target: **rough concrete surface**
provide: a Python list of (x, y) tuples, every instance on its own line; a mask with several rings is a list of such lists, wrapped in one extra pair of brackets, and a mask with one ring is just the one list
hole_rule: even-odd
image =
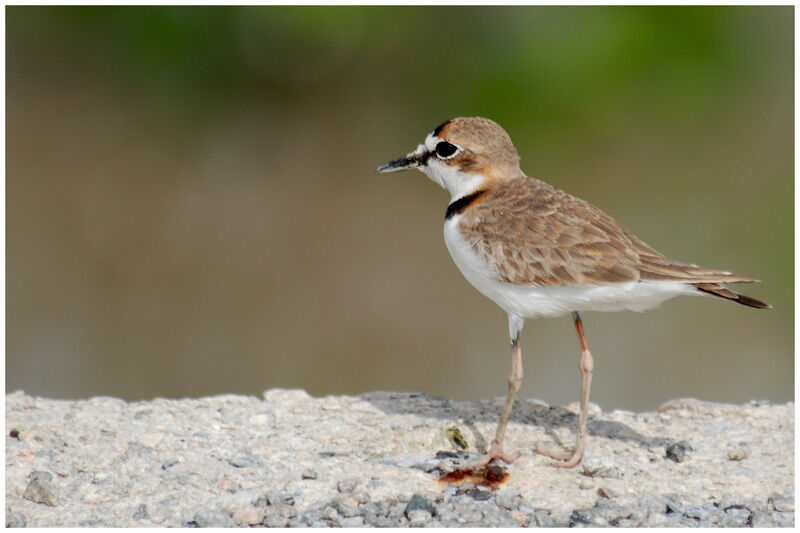
[(6, 526), (351, 526), (794, 526), (794, 406), (754, 402), (739, 406), (678, 399), (651, 413), (603, 412), (593, 405), (588, 448), (583, 465), (570, 470), (553, 467), (552, 461), (532, 452), (534, 442), (573, 443), (576, 421), (575, 409), (552, 407), (533, 399), (517, 403), (507, 433), (506, 450), (522, 452), (505, 481), (493, 488), (462, 481), (443, 483), (439, 475), (478, 455), (492, 438), (502, 399), (478, 403), (457, 402), (414, 394), (377, 392), (355, 397), (344, 396), (313, 398), (301, 390), (269, 390), (261, 398), (230, 395), (197, 399), (128, 402), (106, 397), (77, 401), (48, 400), (16, 392), (6, 396)]

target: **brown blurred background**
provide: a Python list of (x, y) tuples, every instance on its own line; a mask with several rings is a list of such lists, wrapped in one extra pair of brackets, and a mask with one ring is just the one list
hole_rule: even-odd
[[(584, 321), (596, 361), (593, 399), (604, 408), (647, 409), (681, 395), (734, 403), (760, 397), (782, 402), (793, 398), (793, 37), (793, 7), (674, 7), (356, 8), (9, 7), (6, 11), (7, 297), (6, 388), (52, 397), (77, 398), (103, 394), (132, 399), (258, 392), (271, 387), (302, 387), (316, 395), (391, 389), (469, 400), (504, 395), (509, 364), (506, 315), (463, 280), (442, 243), (442, 219), (449, 196), (419, 173), (376, 175), (378, 164), (412, 150), (439, 123), (456, 115), (485, 115), (506, 127), (522, 156), (522, 169), (599, 206), (666, 255), (761, 278), (765, 283), (738, 288), (775, 306), (766, 312), (709, 299), (681, 298), (648, 313), (585, 314)], [(526, 376), (520, 395), (562, 405), (579, 399), (578, 344), (569, 318), (528, 321), (522, 340)]]

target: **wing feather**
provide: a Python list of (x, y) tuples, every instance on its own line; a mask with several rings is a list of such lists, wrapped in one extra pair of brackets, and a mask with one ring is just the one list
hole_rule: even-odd
[(642, 241), (599, 209), (584, 201), (534, 178), (522, 177), (501, 183), (478, 200), (461, 214), (460, 228), (464, 237), (482, 258), (497, 274), (499, 280), (524, 286), (584, 286), (611, 283), (647, 280), (674, 281), (690, 283), (756, 282), (751, 278), (669, 259)]

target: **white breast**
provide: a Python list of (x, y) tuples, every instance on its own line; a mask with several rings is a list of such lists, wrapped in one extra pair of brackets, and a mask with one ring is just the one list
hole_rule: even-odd
[(524, 287), (500, 281), (493, 268), (484, 262), (462, 235), (458, 227), (460, 215), (455, 215), (444, 223), (444, 239), (452, 258), (466, 279), (480, 292), (495, 302), (508, 313), (526, 318), (535, 318), (541, 316), (556, 317), (575, 311), (620, 311), (624, 310), (643, 311), (656, 307), (665, 300), (682, 294), (703, 295), (692, 286), (684, 283), (659, 281), (629, 282), (583, 287)]

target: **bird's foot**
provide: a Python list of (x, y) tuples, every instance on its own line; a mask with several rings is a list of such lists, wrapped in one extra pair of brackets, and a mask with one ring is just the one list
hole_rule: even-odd
[(502, 444), (501, 444), (495, 440), (491, 444), (489, 449), (486, 454), (476, 461), (469, 464), (468, 468), (478, 468), (485, 467), (495, 461), (500, 460), (510, 465), (517, 459), (519, 458), (520, 453), (508, 454), (503, 450)]
[(559, 449), (554, 449), (551, 447), (537, 444), (535, 448), (535, 452), (540, 455), (559, 461), (555, 466), (563, 468), (572, 468), (579, 464), (583, 458), (584, 448), (583, 446), (578, 446), (573, 450), (568, 450), (563, 448)]

